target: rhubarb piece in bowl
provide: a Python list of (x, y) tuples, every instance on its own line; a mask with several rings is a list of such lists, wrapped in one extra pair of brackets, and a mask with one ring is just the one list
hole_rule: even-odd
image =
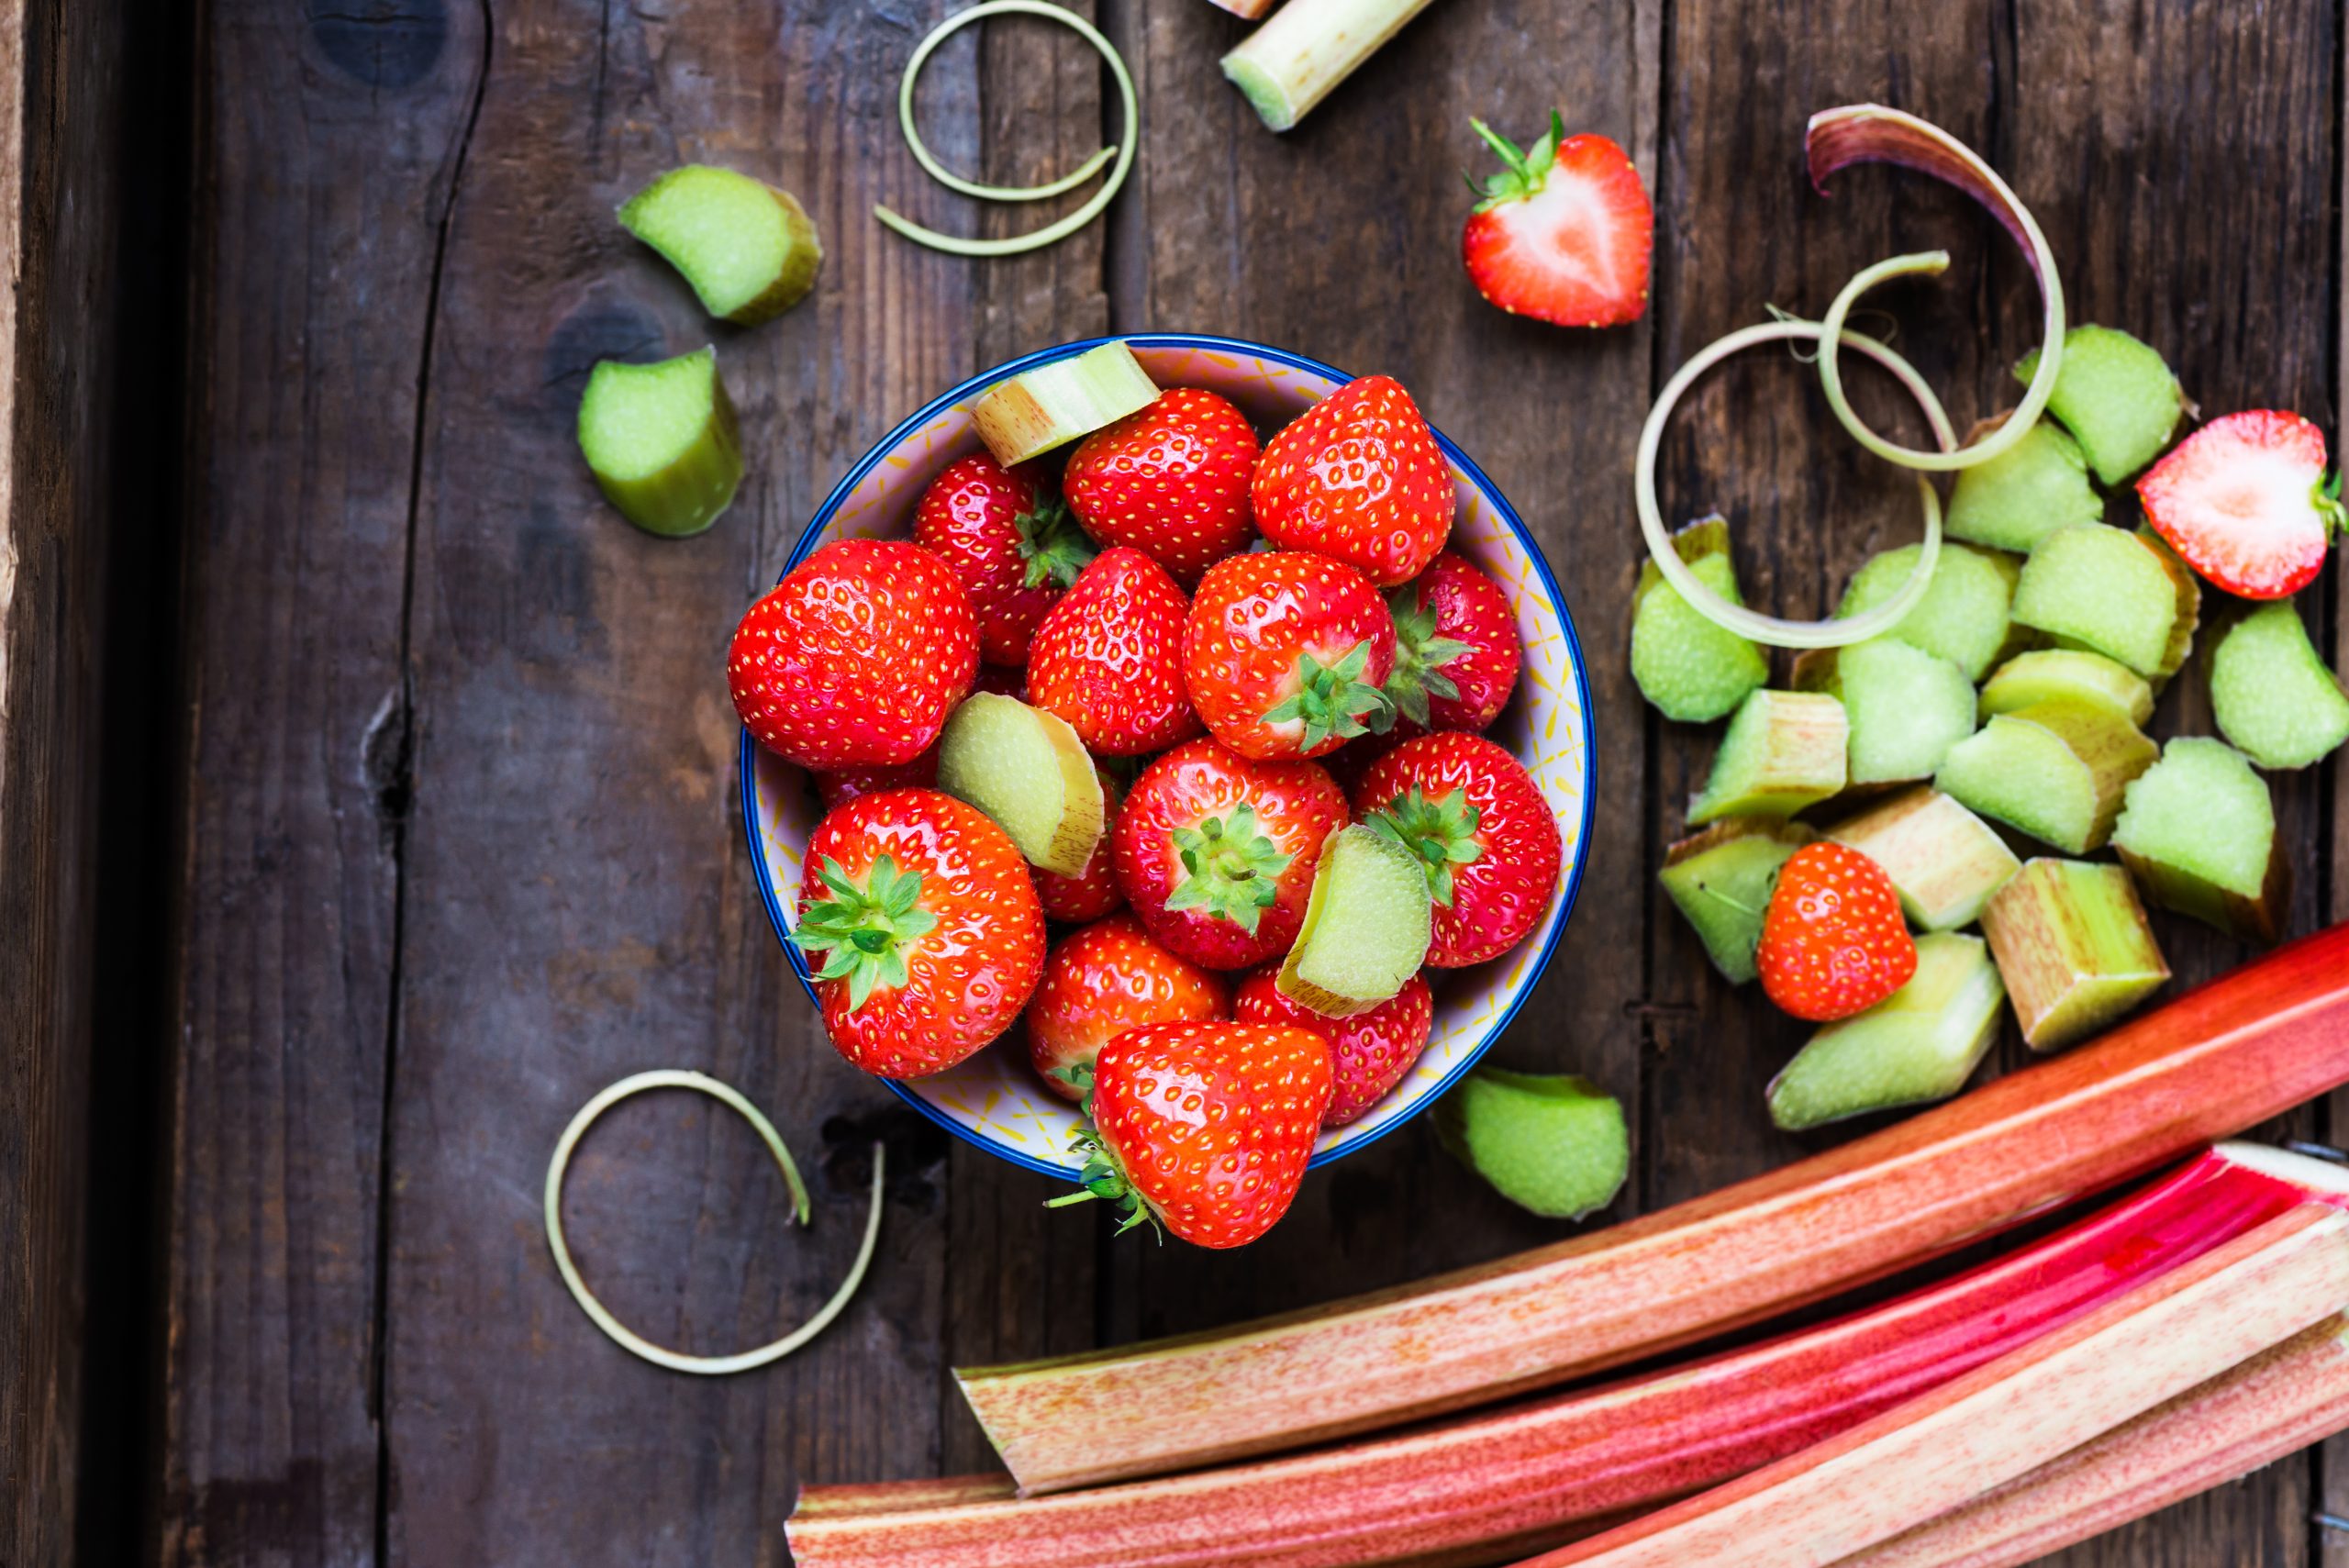
[[(1591, 703), (1584, 660), (1563, 595), (1531, 533), (1504, 496), (1458, 447), (1438, 431), (1435, 441), (1450, 470), (1457, 505), (1447, 547), (1500, 585), (1514, 613), (1524, 663), (1508, 705), (1486, 732), (1527, 768), (1551, 808), (1563, 840), (1562, 868), (1544, 913), (1525, 939), (1496, 961), (1447, 973), (1438, 985), (1430, 1043), (1394, 1089), (1355, 1121), (1322, 1130), (1313, 1159), (1316, 1165), (1371, 1142), (1428, 1106), (1473, 1064), (1526, 1000), (1564, 928), (1586, 855), (1590, 814)], [(918, 411), (856, 462), (816, 512), (783, 565), (786, 572), (824, 543), (850, 537), (908, 537), (920, 494), (948, 464), (982, 449), (971, 408), (987, 392), (1016, 374), (1072, 360), (1101, 345), (1099, 339), (1048, 349), (975, 376)], [(1082, 1164), (1068, 1150), (1079, 1116), (1034, 1073), (1022, 1030), (1017, 1030), (945, 1073), (889, 1086), (952, 1133), (1021, 1166), (1074, 1181)], [(1121, 339), (1159, 388), (1202, 387), (1234, 403), (1262, 434), (1275, 431), (1350, 379), (1344, 373), (1285, 350), (1223, 338), (1152, 333)], [(805, 773), (744, 736), (740, 753), (741, 799), (755, 878), (785, 951), (804, 984), (808, 974), (790, 936), (805, 845), (823, 809)]]

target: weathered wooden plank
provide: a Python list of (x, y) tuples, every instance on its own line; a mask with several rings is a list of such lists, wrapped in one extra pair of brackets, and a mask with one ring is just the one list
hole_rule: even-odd
[(17, 0), (0, 7), (0, 427), (7, 444), (0, 455), (0, 1560), (28, 1564), (68, 1562), (75, 1535), (77, 1468), (83, 1417), (84, 1234), (93, 1006), (103, 616), (111, 507), (110, 417), (115, 388), (115, 265), (121, 215), (119, 126), (124, 17), (116, 7)]
[[(1119, 327), (1221, 331), (1297, 350), (1354, 372), (1394, 373), (1513, 499), (1542, 539), (1575, 614), (1598, 706), (1592, 787), (1599, 811), (1578, 914), (1556, 959), (1495, 1058), (1519, 1068), (1586, 1071), (1637, 1107), (1640, 948), (1637, 853), (1642, 762), (1621, 651), (1636, 534), (1622, 524), (1622, 490), (1642, 400), (1622, 388), (1644, 384), (1648, 328), (1584, 334), (1508, 317), (1481, 302), (1459, 267), (1459, 231), (1468, 206), (1457, 172), (1486, 156), (1467, 124), (1473, 115), (1530, 139), (1555, 105), (1575, 127), (1614, 135), (1653, 173), (1655, 11), (1641, 5), (1499, 3), (1433, 7), (1292, 133), (1275, 138), (1219, 77), (1216, 60), (1245, 29), (1204, 4), (1152, 6), (1124, 22), (1150, 129), (1112, 250), (1113, 320)], [(1307, 1182), (1291, 1215), (1267, 1239), (1235, 1255), (1121, 1246), (1106, 1324), (1112, 1338), (1178, 1330), (1394, 1282), (1533, 1243), (1557, 1233), (1497, 1199), (1440, 1151), (1426, 1128), (1412, 1127)]]
[(166, 1562), (354, 1562), (373, 1558), (377, 1508), (376, 1351), (378, 1162), (408, 729), (401, 610), (408, 540), (415, 404), (446, 183), (485, 45), (475, 9), (418, 1), (383, 14), (224, 0), (210, 9), (194, 288), (186, 818), (177, 1023), (161, 1553)]
[[(838, 474), (891, 424), (972, 366), (974, 270), (890, 237), (868, 215), (876, 196), (927, 218), (941, 205), (896, 141), (894, 83), (907, 50), (944, 7), (701, 7), (665, 17), (581, 0), (498, 0), (498, 50), (451, 225), (426, 428), (412, 628), (418, 739), (392, 1140), (387, 1559), (420, 1562), (620, 1560), (649, 1563), (774, 1562), (797, 1477), (905, 1477), (939, 1468), (950, 1212), (946, 1139), (838, 1060), (797, 994), (754, 892), (735, 806), (735, 718), (721, 677), (726, 634)], [(813, 1229), (787, 1235), (775, 1176), (748, 1135), (686, 1099), (628, 1106), (582, 1148), (568, 1212), (583, 1269), (615, 1311), (654, 1340), (707, 1352), (763, 1342), (805, 1318), (844, 1273), (863, 1224), (869, 1140), (888, 1139), (893, 1170), (881, 1256), (860, 1298), (819, 1343), (776, 1370), (701, 1381), (638, 1363), (604, 1340), (564, 1295), (538, 1237), (538, 1188), (554, 1137), (583, 1098), (630, 1069), (689, 1063), (741, 1085), (801, 1151), (817, 1198)], [(740, 412), (751, 471), (733, 512), (706, 537), (680, 543), (640, 536), (600, 503), (572, 444), (577, 394), (595, 359), (677, 352), (715, 339)], [(821, 228), (829, 254), (816, 295), (785, 318), (751, 332), (712, 328), (677, 277), (611, 223), (615, 202), (682, 161), (724, 161), (800, 194)], [(976, 155), (975, 49), (958, 45), (933, 62), (924, 106), (941, 155), (968, 168)]]

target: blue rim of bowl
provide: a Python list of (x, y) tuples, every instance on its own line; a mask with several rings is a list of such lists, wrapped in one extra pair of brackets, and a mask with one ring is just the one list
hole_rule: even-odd
[[(1597, 754), (1597, 719), (1582, 648), (1569, 607), (1543, 551), (1505, 495), (1441, 429), (1432, 431), (1445, 457), (1491, 499), (1504, 523), (1524, 546), (1554, 607), (1566, 642), (1584, 721), (1585, 772), (1581, 822), (1559, 916), (1524, 982), (1474, 1050), (1421, 1095), (1422, 1109), (1442, 1096), (1504, 1033), (1547, 968), (1574, 913), (1596, 816), (1588, 760)], [(1331, 365), (1289, 351), (1228, 337), (1178, 333), (1110, 334), (1037, 350), (969, 378), (920, 408), (884, 436), (833, 489), (795, 542), (777, 581), (804, 561), (829, 523), (873, 470), (907, 438), (952, 407), (1010, 375), (1117, 340), (1148, 348), (1205, 350), (1272, 361), (1342, 384), (1353, 378)], [(741, 813), (753, 873), (777, 940), (811, 1005), (820, 1006), (800, 953), (792, 941), (759, 835), (756, 797), (757, 745), (745, 727), (737, 754)], [(995, 1156), (1054, 1180), (1072, 1181), (1072, 1172), (991, 1141), (949, 1117), (900, 1080), (880, 1079), (897, 1096), (944, 1130)], [(1318, 1151), (1308, 1163), (1310, 1171), (1368, 1146), (1418, 1118), (1417, 1109), (1344, 1146)]]

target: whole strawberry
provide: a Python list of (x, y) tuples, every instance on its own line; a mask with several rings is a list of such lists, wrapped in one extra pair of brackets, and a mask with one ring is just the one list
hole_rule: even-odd
[(936, 784), (939, 750), (935, 743), (909, 762), (899, 764), (818, 773), (812, 775), (825, 810), (829, 811), (858, 796), (885, 790), (910, 787), (929, 788)]
[(1184, 584), (1193, 584), (1210, 564), (1246, 547), (1252, 533), (1249, 485), (1261, 448), (1246, 417), (1228, 400), (1204, 389), (1174, 387), (1147, 407), (1084, 438), (1070, 457), (1063, 481), (1069, 505), (1092, 538), (1103, 545), (1141, 549)]
[(1094, 1068), (1086, 1107), (1095, 1129), (1081, 1191), (1054, 1201), (1054, 1207), (1097, 1197), (1121, 1206), (1121, 1231), (1154, 1221), (1184, 1240), (1207, 1248), (1232, 1248), (1258, 1240), (1286, 1212), (1300, 1184), (1333, 1089), (1330, 1053), (1320, 1038), (1304, 1029), (1212, 1022), (1157, 1024), (1126, 1031), (1102, 1049)]
[(1027, 1018), (1030, 1060), (1052, 1091), (1072, 1101), (1083, 1100), (1083, 1092), (1070, 1075), (1078, 1065), (1091, 1066), (1102, 1047), (1125, 1031), (1149, 1024), (1229, 1018), (1230, 995), (1222, 977), (1181, 959), (1153, 940), (1135, 917), (1122, 913), (1081, 929), (1061, 940), (1050, 952)]
[(982, 658), (996, 665), (1024, 665), (1035, 628), (1051, 606), (1095, 555), (1091, 545), (1064, 506), (1024, 473), (1004, 468), (982, 451), (954, 462), (926, 487), (915, 510), (914, 538), (945, 560), (967, 590), (977, 617)]
[(1377, 374), (1351, 382), (1310, 408), (1267, 443), (1251, 485), (1256, 524), (1266, 538), (1284, 549), (1315, 551), (1351, 564), (1379, 587), (1398, 585), (1418, 575), (1442, 548), (1454, 517), (1455, 499), (1453, 472), (1410, 395), (1391, 378)]
[(1398, 724), (1424, 729), (1481, 731), (1496, 719), (1512, 693), (1522, 658), (1513, 609), (1502, 587), (1459, 555), (1447, 551), (1441, 554), (1417, 580), (1386, 594), (1397, 639), (1395, 664), (1385, 689), (1398, 712)]
[(1553, 112), (1546, 136), (1523, 151), (1478, 120), (1471, 124), (1505, 165), (1481, 186), (1484, 197), (1465, 223), (1463, 243), (1464, 265), (1484, 298), (1506, 311), (1564, 326), (1599, 328), (1635, 321), (1646, 308), (1653, 238), (1653, 207), (1638, 172), (1620, 145), (1600, 134), (1564, 135), (1561, 117)]
[(1234, 751), (1261, 760), (1308, 758), (1333, 751), (1350, 739), (1390, 725), (1393, 706), (1381, 690), (1395, 659), (1395, 627), (1388, 608), (1363, 574), (1340, 562), (1303, 551), (1282, 550), (1230, 556), (1208, 571), (1191, 605), (1182, 639), (1183, 671), (1191, 704), (1212, 732)]
[(1112, 836), (1119, 811), (1119, 791), (1115, 778), (1096, 764), (1104, 796), (1104, 824), (1102, 832), (1084, 867), (1072, 877), (1039, 868), (1034, 873), (1037, 893), (1045, 915), (1050, 918), (1074, 924), (1100, 919), (1122, 907), (1125, 900), (1115, 881)]
[(1134, 782), (1122, 805), (1112, 840), (1117, 881), (1134, 911), (1159, 942), (1193, 962), (1213, 969), (1244, 969), (1286, 953), (1298, 934), (1324, 840), (1348, 818), (1346, 798), (1325, 772), (1311, 762), (1256, 762), (1240, 756), (1212, 740), (1198, 740), (1158, 757)]
[(1405, 741), (1370, 765), (1353, 795), (1358, 819), (1423, 860), (1435, 905), (1427, 965), (1443, 969), (1486, 962), (1513, 948), (1539, 923), (1555, 893), (1563, 855), (1562, 839), (1547, 801), (1531, 777), (1508, 751), (1481, 736), (1442, 731)]
[(1199, 722), (1184, 690), (1181, 649), (1187, 600), (1164, 570), (1138, 550), (1114, 547), (1098, 556), (1045, 617), (1030, 645), (1027, 700), (1069, 722), (1090, 751), (1104, 755), (1136, 755), (1173, 745), (1199, 732)]
[(1415, 973), (1397, 995), (1370, 1011), (1341, 1018), (1325, 1018), (1280, 992), (1275, 984), (1279, 964), (1269, 964), (1246, 975), (1234, 993), (1232, 1017), (1239, 1022), (1307, 1029), (1323, 1038), (1331, 1051), (1334, 1094), (1321, 1125), (1333, 1128), (1358, 1120), (1392, 1090), (1425, 1050), (1431, 1031), (1432, 998), (1427, 981)]
[(1905, 985), (1917, 970), (1917, 951), (1888, 875), (1874, 862), (1852, 848), (1822, 841), (1798, 850), (1782, 867), (1765, 912), (1755, 959), (1765, 991), (1776, 1006), (1797, 1018), (1820, 1023), (1845, 1018), (1871, 1007)]
[(2345, 523), (2338, 477), (2326, 482), (2327, 449), (2321, 429), (2297, 414), (2261, 410), (2224, 416), (2195, 432), (2143, 476), (2135, 485), (2148, 523), (2197, 572), (2227, 593), (2260, 601), (2288, 597), (2314, 579), (2321, 569), (2332, 537)]
[(880, 1077), (921, 1077), (955, 1065), (1003, 1032), (1017, 1018), (1037, 984), (1045, 951), (1044, 925), (1025, 861), (1004, 830), (974, 808), (939, 791), (915, 788), (861, 795), (825, 817), (808, 840), (793, 939), (804, 957), (831, 1042), (852, 1063)]
[(731, 640), (728, 666), (729, 690), (744, 725), (761, 744), (804, 767), (819, 772), (909, 763), (935, 740), (949, 714), (971, 690), (979, 655), (976, 622), (970, 598), (953, 572), (934, 552), (906, 540), (849, 539), (827, 543), (746, 611)]

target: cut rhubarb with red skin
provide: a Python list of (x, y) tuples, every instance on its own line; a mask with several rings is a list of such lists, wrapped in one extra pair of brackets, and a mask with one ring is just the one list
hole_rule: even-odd
[(2101, 1308), (1940, 1388), (1759, 1471), (1592, 1539), (1525, 1562), (1520, 1568), (1687, 1568), (1698, 1563), (1735, 1563), (1740, 1568), (1821, 1568), (1964, 1505), (2278, 1345), (2349, 1307), (2349, 1214), (2317, 1204), (2300, 1207), (2195, 1262), (2142, 1284)]
[(2349, 925), (2299, 941), (2176, 1000), (2083, 1050), (2012, 1075), (1882, 1131), (1748, 1182), (1620, 1226), (1397, 1289), (1184, 1339), (957, 1374), (963, 1391), (1008, 1467), (1030, 1493), (1178, 1469), (1312, 1442), (1483, 1403), (1653, 1355), (1898, 1271), (2071, 1199), (2137, 1175), (2209, 1139), (2232, 1134), (2349, 1080)]
[(1887, 1304), (1752, 1347), (1503, 1411), (1308, 1454), (1026, 1502), (974, 1481), (941, 1496), (902, 1485), (809, 1488), (787, 1528), (800, 1568), (976, 1568), (983, 1563), (1146, 1561), (1156, 1568), (1207, 1568), (1241, 1560), (1262, 1568), (1317, 1568), (1429, 1560), (1448, 1553), (1536, 1550), (1631, 1508), (1652, 1506), (1795, 1452), (1988, 1362), (2310, 1201), (2344, 1202), (2349, 1171), (2261, 1146), (2231, 1144), (2205, 1152), (2150, 1187), (2015, 1253)]

